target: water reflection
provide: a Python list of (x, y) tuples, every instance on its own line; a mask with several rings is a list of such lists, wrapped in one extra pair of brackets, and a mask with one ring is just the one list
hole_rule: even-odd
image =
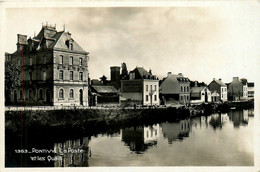
[(209, 123), (213, 128), (215, 130), (219, 128), (220, 129), (222, 129), (223, 125), (227, 122), (228, 122), (228, 116), (227, 114), (223, 114), (219, 113), (220, 114), (214, 114), (208, 117), (210, 119), (209, 122)]
[(228, 113), (229, 119), (229, 120), (233, 122), (233, 126), (236, 128), (239, 128), (237, 127), (248, 125), (249, 118), (248, 117), (249, 112), (248, 110), (244, 110), (242, 111), (231, 111)]
[[(163, 165), (167, 166), (172, 165), (254, 165), (252, 146), (247, 145), (253, 141), (253, 122), (254, 118), (249, 116), (254, 115), (252, 110), (244, 110), (242, 111), (233, 111), (223, 114), (213, 114), (209, 116), (204, 116), (181, 120), (178, 122), (166, 122), (149, 126), (135, 126), (128, 128), (111, 130), (107, 133), (94, 136), (83, 137), (79, 139), (53, 143), (36, 143), (43, 145), (39, 146), (34, 143), (28, 144), (28, 150), (34, 147), (41, 148), (53, 149), (56, 153), (50, 155), (54, 158), (50, 164), (47, 160), (43, 162), (27, 160), (29, 166), (40, 166), (71, 167), (104, 166), (128, 166), (133, 165), (137, 166), (152, 165)], [(14, 154), (14, 148), (10, 147), (14, 141), (8, 141), (6, 149), (6, 158), (11, 164), (8, 166), (14, 166), (20, 163), (20, 154)], [(64, 151), (69, 149), (74, 150), (81, 150), (84, 152), (79, 152), (73, 153)], [(49, 155), (36, 154), (40, 156), (47, 156)], [(172, 144), (178, 140), (178, 144)]]
[(162, 130), (162, 131), (164, 138), (168, 138), (168, 143), (171, 144), (172, 144), (173, 141), (179, 140), (183, 140), (184, 137), (189, 137), (189, 133), (191, 129), (190, 120), (191, 119), (186, 119), (188, 120), (181, 120), (180, 122), (176, 123), (167, 123), (169, 122), (163, 123), (161, 124)]
[(142, 153), (143, 152), (150, 146), (156, 145), (159, 137), (159, 124), (156, 124), (156, 125), (145, 127), (146, 126), (141, 126), (122, 129), (122, 136), (121, 140), (128, 146), (129, 146), (130, 150), (138, 154)]
[(74, 140), (68, 140), (62, 143), (55, 143), (54, 145), (54, 149), (56, 153), (55, 157), (53, 158), (55, 167), (73, 167), (80, 166), (84, 167), (89, 166), (88, 162), (88, 158), (91, 157), (91, 152), (88, 146), (89, 142), (89, 138), (87, 137), (85, 137), (80, 139)]

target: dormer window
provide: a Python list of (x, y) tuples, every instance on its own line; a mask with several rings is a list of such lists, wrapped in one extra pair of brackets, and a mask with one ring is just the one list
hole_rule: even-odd
[(73, 50), (73, 45), (74, 44), (70, 43), (70, 50)]

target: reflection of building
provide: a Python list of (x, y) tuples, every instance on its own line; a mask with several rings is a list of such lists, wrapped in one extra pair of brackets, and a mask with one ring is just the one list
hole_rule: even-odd
[(159, 124), (155, 125), (147, 127), (136, 127), (126, 128), (122, 130), (122, 134), (121, 136), (123, 141), (129, 146), (130, 150), (135, 152), (138, 153), (144, 152), (148, 147), (156, 144), (159, 137)]
[(248, 115), (248, 110), (244, 110), (242, 111), (230, 111), (228, 114), (230, 120), (234, 122), (233, 123), (234, 127), (239, 127), (241, 125), (247, 125), (249, 120)]
[(170, 72), (169, 71), (167, 77), (163, 79), (162, 83), (160, 85), (160, 93), (162, 97), (163, 102), (167, 104), (181, 103), (185, 104), (190, 102), (190, 83), (188, 78), (184, 77), (182, 73), (180, 73), (177, 75), (175, 75)]
[(168, 142), (171, 144), (173, 141), (178, 140), (183, 140), (184, 137), (189, 137), (190, 128), (191, 128), (190, 124), (190, 120), (188, 119), (186, 120), (181, 120), (180, 122), (176, 123), (167, 123), (169, 122), (163, 123), (161, 124), (162, 128), (162, 131), (165, 138), (168, 138)]
[[(222, 79), (217, 80), (216, 81), (214, 77), (213, 80), (208, 86), (209, 89), (212, 93), (212, 95), (214, 91), (215, 92), (219, 94), (221, 102), (222, 101), (227, 101), (227, 88), (226, 84), (225, 84), (220, 80)], [(215, 102), (215, 100), (212, 101)]]
[[(89, 142), (89, 138), (85, 137), (77, 140), (69, 140), (63, 143), (55, 143), (54, 145), (54, 149), (56, 153), (56, 154), (55, 158), (58, 159), (54, 162), (54, 166), (57, 167), (61, 167), (78, 166), (85, 167), (89, 166), (88, 162), (88, 158), (92, 155), (88, 146)], [(81, 150), (84, 152), (80, 153), (71, 153), (73, 152), (66, 153), (69, 149), (76, 150)]]
[(63, 105), (68, 106), (81, 105), (88, 106), (88, 55), (89, 53), (82, 49), (74, 40), (71, 36), (71, 33), (63, 31), (57, 32), (56, 26), (44, 25), (36, 37), (27, 39), (27, 35), (22, 35), (18, 34), (17, 49), (14, 53), (8, 56), (8, 60), (10, 60), (17, 66), (22, 68), (22, 78), (23, 87), (19, 86), (14, 89), (10, 96), (12, 104), (19, 104), (22, 102), (33, 105)]
[(250, 98), (254, 98), (254, 82), (248, 82), (248, 97)]
[(159, 105), (159, 82), (158, 78), (154, 75), (152, 75), (151, 69), (148, 73), (145, 69), (138, 67), (137, 66), (134, 70), (129, 73), (129, 80), (121, 80), (121, 104), (127, 104), (148, 105)]
[(156, 124), (156, 125), (145, 127), (144, 128), (144, 143), (154, 142), (158, 140), (159, 138), (159, 124)]
[(218, 113), (220, 114), (212, 114), (210, 117), (209, 124), (215, 129), (220, 128), (220, 129), (222, 128), (224, 123), (228, 121), (228, 117), (227, 114), (222, 114)]
[(212, 101), (211, 97), (211, 93), (207, 87), (205, 86), (198, 87), (197, 84), (197, 82), (195, 82), (195, 86), (191, 88), (191, 103), (195, 103), (210, 102)]

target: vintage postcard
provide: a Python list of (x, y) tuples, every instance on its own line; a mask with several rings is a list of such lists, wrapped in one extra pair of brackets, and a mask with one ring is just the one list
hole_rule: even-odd
[(6, 2), (1, 4), (1, 84), (2, 101), (1, 130), (1, 171), (19, 170), (24, 171), (38, 169), (45, 170), (87, 170), (102, 171), (121, 170), (148, 171), (152, 170), (167, 171), (173, 170), (186, 171), (259, 171), (259, 126), (257, 90), (259, 81), (260, 29), (260, 5), (258, 1), (246, 2), (191, 2), (179, 3), (167, 2), (161, 3), (152, 1), (139, 3), (121, 2), (100, 2), (94, 1), (90, 3), (25, 3), (19, 4)]

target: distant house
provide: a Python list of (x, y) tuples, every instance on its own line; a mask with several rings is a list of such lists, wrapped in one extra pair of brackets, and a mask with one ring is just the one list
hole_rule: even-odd
[(171, 72), (168, 72), (168, 74), (166, 78), (164, 78), (160, 86), (160, 91), (161, 97), (164, 103), (168, 104), (177, 103), (185, 104), (190, 102), (190, 83), (188, 78), (183, 76), (180, 72), (178, 75), (171, 74)]
[(247, 80), (243, 79), (240, 80), (239, 77), (233, 77), (233, 81), (229, 84), (228, 91), (228, 99), (231, 100), (236, 100), (247, 99), (248, 97), (248, 91)]
[(158, 78), (154, 75), (152, 75), (151, 70), (148, 73), (144, 68), (138, 67), (137, 66), (134, 70), (130, 71), (129, 75), (129, 79), (125, 80), (121, 80), (121, 104), (136, 105), (159, 105), (159, 82)]
[(248, 82), (248, 97), (250, 98), (254, 98), (254, 82)]
[(227, 88), (226, 84), (223, 83), (221, 79), (217, 80), (216, 81), (214, 77), (213, 80), (208, 86), (208, 87), (211, 92), (215, 92), (214, 91), (220, 95), (220, 100), (224, 102), (227, 101)]
[(211, 97), (211, 93), (207, 87), (205, 86), (198, 87), (197, 84), (198, 83), (195, 83), (195, 87), (192, 87), (191, 90), (191, 97), (190, 95), (191, 99), (190, 102), (193, 103), (197, 103), (210, 102), (212, 101)]
[(105, 85), (90, 85), (91, 94), (90, 92), (90, 94), (92, 98), (90, 101), (91, 105), (90, 103), (91, 106), (104, 105), (118, 105), (119, 103), (119, 97), (117, 89), (113, 86)]

